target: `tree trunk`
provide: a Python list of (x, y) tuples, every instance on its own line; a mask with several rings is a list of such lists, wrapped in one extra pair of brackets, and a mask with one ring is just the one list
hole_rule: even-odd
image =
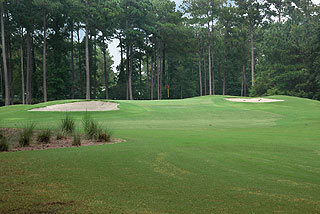
[(31, 32), (27, 31), (27, 73), (26, 90), (26, 102), (27, 104), (31, 104), (32, 95), (31, 92), (32, 78), (31, 80), (32, 74), (32, 70), (31, 65), (32, 67), (31, 58), (31, 42), (30, 33)]
[(209, 77), (208, 75), (209, 81), (209, 95), (212, 95), (212, 84), (211, 80), (212, 82), (211, 71), (211, 50), (210, 35), (210, 26), (208, 22), (208, 71)]
[(252, 82), (252, 86), (254, 86), (254, 80), (255, 82), (254, 75), (255, 71), (254, 73), (255, 66), (254, 57), (254, 42), (253, 27), (251, 27), (250, 35), (251, 41), (251, 70)]
[(154, 61), (155, 57), (155, 53), (152, 53), (151, 60), (151, 90), (150, 99), (153, 100), (153, 96), (154, 82), (154, 73), (155, 67), (154, 63), (155, 65)]
[(10, 105), (10, 89), (9, 80), (7, 64), (6, 51), (5, 38), (4, 27), (3, 12), (3, 8), (4, 6), (2, 2), (0, 14), (1, 18), (1, 26), (2, 44), (2, 49), (3, 63), (4, 71), (5, 89), (5, 105)]
[(246, 98), (247, 94), (247, 87), (246, 76), (245, 65), (243, 65), (243, 69), (244, 81), (243, 80), (244, 84), (244, 95)]
[[(22, 92), (21, 90), (22, 96), (22, 104), (25, 104), (25, 86), (24, 81), (25, 83), (24, 76), (24, 63), (23, 48), (23, 38), (21, 38), (20, 51), (20, 56), (21, 62), (20, 60), (21, 72), (21, 86)], [(23, 32), (22, 33), (23, 35)]]
[(71, 89), (72, 99), (76, 98), (75, 97), (75, 74), (74, 57), (74, 37), (73, 39), (74, 33), (74, 24), (72, 20), (71, 27), (71, 58), (72, 74), (72, 87)]
[(226, 72), (224, 69), (223, 83), (223, 95), (225, 95), (226, 83)]
[[(14, 90), (13, 85), (13, 74), (12, 57), (11, 34), (8, 30), (7, 33), (7, 46), (6, 53), (9, 53), (9, 55), (7, 63), (8, 76), (9, 82), (9, 92), (10, 90), (9, 99), (10, 105), (13, 105)], [(7, 10), (6, 16), (7, 22), (10, 23), (9, 14), (9, 13)]]
[(149, 58), (147, 53), (146, 56), (146, 65), (147, 79), (147, 80), (148, 85), (150, 80), (149, 67)]
[(204, 95), (202, 93), (202, 78), (201, 63), (201, 56), (200, 43), (200, 39), (199, 35), (197, 35), (198, 45), (198, 62), (199, 78), (199, 84), (200, 94), (199, 92), (200, 96)]
[(203, 55), (204, 67), (204, 89), (205, 87), (204, 92), (206, 96), (207, 94), (207, 82), (206, 67), (206, 62), (205, 58), (206, 60), (205, 53), (205, 48), (203, 48), (202, 51), (203, 51)]
[(139, 90), (142, 96), (142, 61), (141, 56), (142, 58), (142, 54), (140, 51), (139, 64)]
[[(161, 79), (161, 92), (162, 90), (163, 85), (164, 87), (163, 82), (164, 77), (166, 70), (166, 55), (165, 48), (165, 44), (163, 44), (162, 55), (162, 64)], [(162, 98), (162, 92), (161, 94), (161, 100)]]
[(98, 98), (97, 97), (97, 55), (96, 40), (96, 34), (94, 37), (94, 66), (93, 73), (94, 71), (93, 78), (93, 90), (94, 88), (93, 95), (94, 99)]
[(3, 84), (3, 80), (2, 67), (0, 62), (0, 96), (3, 96), (4, 98), (4, 94), (2, 93), (4, 93)]
[(129, 66), (130, 62), (129, 64), (130, 57), (130, 53), (129, 46), (130, 45), (126, 44), (126, 100), (129, 100), (129, 71), (130, 67), (129, 69), (130, 65)]
[(160, 62), (159, 60), (160, 67), (159, 70), (160, 68), (160, 72), (159, 87), (159, 93), (160, 91), (159, 95), (159, 98), (161, 101), (162, 97), (162, 78), (163, 64), (162, 62), (163, 58), (162, 49), (160, 45), (159, 54), (159, 58)]
[(132, 80), (133, 64), (133, 57), (134, 59), (133, 47), (131, 43), (130, 47), (129, 68), (128, 84), (129, 90), (129, 99), (132, 100), (133, 100), (132, 84)]
[(12, 52), (11, 39), (11, 35), (12, 34), (8, 33), (8, 47), (7, 52), (9, 52), (8, 67), (8, 76), (9, 80), (10, 94), (10, 105), (12, 105), (14, 104), (14, 100), (13, 99), (14, 95), (13, 78), (13, 73), (12, 56)]
[(46, 24), (46, 17), (47, 15), (45, 10), (44, 8), (43, 14), (44, 12), (43, 17), (44, 34), (43, 55), (43, 94), (44, 102), (47, 102), (47, 92), (46, 75), (46, 54), (47, 44), (46, 33), (47, 29)]
[(157, 52), (156, 62), (157, 70), (157, 97), (159, 101), (160, 99), (160, 85), (159, 87), (160, 83), (160, 73), (159, 69), (160, 67), (159, 65), (160, 61), (159, 63), (160, 57), (160, 41), (158, 41)]
[(85, 17), (86, 27), (86, 51), (85, 49), (86, 55), (86, 99), (90, 99), (90, 76), (89, 59), (89, 39), (88, 30), (89, 32), (88, 25), (88, 12), (89, 14), (88, 5), (88, 0), (86, 0), (86, 13)]
[(80, 84), (79, 82), (80, 87), (80, 91), (81, 97), (84, 95), (83, 80), (82, 70), (81, 55), (81, 50), (80, 33), (80, 23), (78, 23), (77, 35), (78, 49), (78, 62), (79, 60), (78, 65), (80, 79), (79, 77)]
[(213, 41), (211, 53), (212, 57), (212, 95), (215, 95), (215, 80), (214, 65), (214, 39), (213, 28), (212, 31), (212, 43)]
[(104, 62), (104, 66), (105, 82), (105, 87), (106, 99), (109, 99), (108, 80), (107, 64), (107, 59), (106, 54), (107, 50), (107, 46), (104, 39), (106, 37), (103, 37), (103, 41), (104, 45), (103, 43), (104, 48), (103, 52)]
[(244, 66), (245, 66), (243, 63), (243, 68), (241, 80), (241, 96), (240, 94), (241, 98), (243, 96), (244, 86), (244, 75), (243, 70), (244, 72)]

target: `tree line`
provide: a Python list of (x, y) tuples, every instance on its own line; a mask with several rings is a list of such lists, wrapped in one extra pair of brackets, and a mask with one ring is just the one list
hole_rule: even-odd
[[(155, 99), (180, 98), (220, 94), (224, 95), (255, 96), (281, 94), (320, 99), (320, 32), (319, 7), (308, 0), (237, 0), (233, 1), (217, 0), (185, 0), (179, 9), (171, 0), (1, 0), (1, 41), (2, 57), (0, 77), (0, 98), (5, 105), (17, 103), (28, 104), (50, 100), (82, 98), (91, 99)], [(112, 40), (119, 40), (120, 63), (115, 72), (111, 69), (113, 61), (108, 50), (108, 43)]]

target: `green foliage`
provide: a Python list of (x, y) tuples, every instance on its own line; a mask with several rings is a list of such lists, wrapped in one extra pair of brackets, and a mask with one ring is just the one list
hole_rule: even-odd
[(0, 135), (0, 151), (8, 151), (9, 149), (9, 144), (7, 138), (5, 136), (1, 135), (1, 132)]
[(107, 142), (111, 141), (112, 133), (109, 129), (105, 129), (107, 130), (102, 131), (98, 134), (97, 141), (102, 142)]
[(56, 131), (56, 140), (61, 140), (66, 138), (66, 133), (65, 133), (59, 129)]
[(65, 117), (61, 122), (61, 131), (67, 134), (72, 134), (74, 132), (75, 128), (75, 122), (73, 118), (68, 114), (67, 113)]
[(82, 122), (84, 130), (85, 133), (88, 139), (97, 139), (99, 135), (101, 132), (100, 123), (96, 121), (92, 118), (91, 117), (88, 113), (86, 113), (83, 118)]
[[(86, 80), (83, 76), (85, 64), (85, 43), (81, 35), (85, 21), (85, 15), (88, 11), (89, 23), (89, 56), (92, 86), (90, 90), (94, 98), (105, 98), (107, 89), (109, 89), (111, 99), (126, 99), (128, 76), (129, 72), (132, 85), (132, 91), (134, 99), (151, 99), (151, 91), (154, 90), (153, 98), (157, 98), (159, 89), (159, 98), (163, 99), (167, 97), (166, 85), (170, 84), (170, 98), (182, 98), (200, 95), (200, 90), (208, 94), (209, 82), (209, 55), (208, 50), (210, 45), (212, 67), (214, 76), (215, 94), (223, 94), (223, 85), (226, 85), (226, 94), (240, 95), (243, 78), (241, 71), (244, 65), (247, 82), (243, 84), (247, 89), (250, 85), (251, 57), (250, 49), (251, 31), (254, 40), (255, 62), (255, 89), (250, 90), (256, 95), (275, 94), (283, 94), (320, 99), (320, 53), (319, 49), (320, 39), (319, 8), (310, 1), (289, 1), (269, 0), (265, 1), (251, 0), (237, 0), (232, 3), (228, 1), (200, 0), (184, 0), (179, 10), (172, 0), (90, 0), (87, 12), (85, 6), (85, 1), (73, 0), (33, 0), (31, 1), (4, 1), (4, 13), (11, 19), (4, 19), (5, 32), (11, 32), (9, 51), (11, 55), (11, 70), (13, 74), (13, 94), (20, 99), (22, 91), (20, 69), (20, 44), (25, 44), (27, 31), (32, 37), (32, 90), (33, 102), (41, 102), (43, 96), (42, 81), (42, 69), (43, 27), (44, 19), (47, 23), (47, 52), (46, 56), (47, 74), (47, 92), (49, 100), (85, 97)], [(122, 64), (117, 67), (119, 72), (112, 72), (112, 58), (106, 48), (112, 37), (120, 40), (119, 48), (122, 54)], [(199, 75), (198, 56), (200, 59), (201, 81)], [(153, 88), (151, 89), (151, 71), (153, 75)], [(159, 68), (159, 85), (157, 72)], [(202, 81), (202, 89), (198, 87)], [(2, 93), (4, 88), (2, 83)]]
[(34, 133), (35, 125), (34, 123), (30, 123), (24, 126), (22, 131), (19, 135), (19, 145), (23, 147), (28, 146), (29, 146), (32, 139)]
[(81, 136), (78, 134), (74, 134), (73, 137), (72, 146), (81, 146)]
[(39, 142), (46, 143), (50, 142), (50, 140), (52, 135), (52, 131), (49, 129), (44, 129), (46, 130), (41, 130), (39, 134), (38, 132), (37, 141)]
[(5, 137), (1, 130), (0, 131), (0, 139), (5, 138)]

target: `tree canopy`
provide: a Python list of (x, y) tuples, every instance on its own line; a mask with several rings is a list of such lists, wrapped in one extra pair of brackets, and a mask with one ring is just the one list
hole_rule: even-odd
[[(184, 0), (179, 10), (171, 0), (31, 0), (9, 1), (3, 0), (1, 4), (1, 44), (2, 54), (0, 78), (0, 105), (19, 103), (28, 104), (50, 100), (75, 98), (124, 99), (173, 99), (216, 94), (244, 96), (257, 96), (283, 94), (320, 100), (320, 7), (309, 0), (237, 0), (233, 1), (217, 0)], [(111, 40), (118, 40), (121, 59), (120, 65), (115, 65), (107, 47)]]

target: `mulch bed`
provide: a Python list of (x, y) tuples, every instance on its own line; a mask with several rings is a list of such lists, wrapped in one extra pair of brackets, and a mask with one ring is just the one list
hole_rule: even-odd
[[(73, 140), (73, 136), (67, 136), (62, 139), (57, 140), (53, 132), (53, 134), (50, 140), (50, 142), (46, 143), (37, 142), (36, 138), (38, 130), (35, 130), (35, 132), (31, 142), (29, 146), (23, 147), (19, 146), (18, 139), (19, 133), (22, 132), (22, 129), (14, 128), (0, 128), (0, 132), (9, 139), (8, 140), (10, 147), (9, 151), (13, 152), (20, 151), (37, 150), (50, 149), (63, 148), (74, 147), (72, 144)], [(108, 142), (100, 142), (93, 140), (89, 140), (84, 137), (86, 136), (81, 136), (81, 146), (89, 146), (100, 145), (111, 144), (122, 143), (126, 141), (122, 139), (120, 139), (113, 138)]]

